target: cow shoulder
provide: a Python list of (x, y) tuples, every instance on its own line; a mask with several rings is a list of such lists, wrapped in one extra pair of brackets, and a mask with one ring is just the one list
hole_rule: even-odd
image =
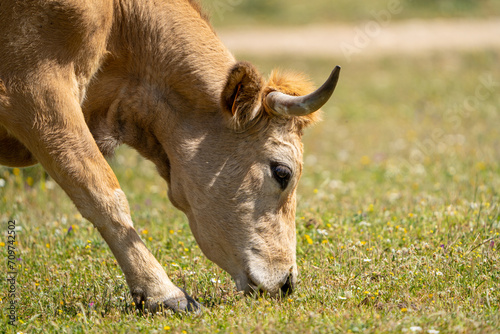
[(93, 58), (102, 53), (111, 27), (113, 15), (113, 3), (109, 0), (48, 0), (24, 1), (13, 1), (12, 6), (2, 6), (0, 13), (0, 27), (2, 31), (0, 58), (5, 58), (9, 60), (9, 66), (19, 73), (25, 70), (30, 71), (34, 69), (41, 68), (41, 64), (48, 61), (54, 64), (66, 65), (75, 64), (77, 68), (81, 63)]

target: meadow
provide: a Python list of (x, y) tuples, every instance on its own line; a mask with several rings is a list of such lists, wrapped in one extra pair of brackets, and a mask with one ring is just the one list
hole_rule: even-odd
[(168, 202), (166, 184), (157, 174), (153, 165), (128, 148), (121, 147), (110, 162), (129, 200), (136, 229), (172, 279), (206, 307), (203, 315), (141, 315), (135, 310), (123, 274), (97, 230), (79, 214), (65, 194), (38, 166), (25, 169), (0, 168), (0, 225), (2, 266), (7, 267), (7, 221), (16, 220), (16, 288), (18, 325), (14, 328), (8, 324), (9, 282), (0, 280), (0, 332), (43, 333), (368, 333), (498, 333), (500, 326), (500, 110), (500, 50), (484, 50), (470, 53), (441, 52), (415, 57), (360, 58), (347, 63), (344, 59), (238, 56), (253, 62), (266, 74), (277, 64), (308, 73), (314, 82), (321, 83), (335, 64), (343, 65), (341, 78), (333, 99), (323, 110), (323, 121), (305, 131), (304, 173), (298, 190), (297, 225), (297, 253), (300, 275), (297, 290), (287, 298), (279, 299), (246, 297), (237, 292), (230, 276), (204, 257), (190, 232), (186, 218)]

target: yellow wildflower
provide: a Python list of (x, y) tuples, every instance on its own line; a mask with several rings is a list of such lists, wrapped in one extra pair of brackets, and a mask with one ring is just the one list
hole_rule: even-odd
[(478, 162), (475, 167), (477, 167), (475, 168), (479, 171), (484, 171), (486, 168), (486, 164), (483, 162)]
[(368, 156), (365, 156), (367, 155), (361, 157), (360, 161), (362, 165), (366, 166), (371, 164), (371, 160), (369, 156), (368, 158)]
[(34, 184), (34, 181), (32, 177), (27, 177), (26, 182), (30, 187)]

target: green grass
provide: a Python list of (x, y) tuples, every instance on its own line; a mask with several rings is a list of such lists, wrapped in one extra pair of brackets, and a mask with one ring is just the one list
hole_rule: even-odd
[(294, 0), (218, 0), (214, 1), (201, 1), (206, 9), (211, 15), (215, 26), (269, 25), (290, 25), (328, 23), (338, 23), (368, 21), (376, 18), (373, 13), (390, 10), (392, 20), (400, 20), (420, 18), (424, 19), (437, 18), (482, 18), (500, 16), (500, 2), (496, 0), (375, 0), (368, 1), (338, 0), (314, 0), (310, 1)]
[[(186, 218), (168, 202), (165, 183), (157, 175), (153, 166), (126, 148), (121, 148), (111, 163), (129, 199), (136, 228), (175, 283), (188, 291), (209, 309), (200, 317), (171, 315), (141, 316), (135, 311), (122, 273), (102, 239), (90, 223), (82, 219), (64, 193), (47, 178), (39, 167), (21, 170), (0, 169), (0, 176), (6, 183), (0, 190), (0, 214), (2, 242), (6, 243), (7, 220), (15, 219), (19, 228), (16, 251), (19, 258), (17, 286), (19, 325), (14, 329), (7, 324), (7, 282), (2, 278), (0, 285), (0, 332), (47, 333), (194, 333), (199, 332), (248, 333), (317, 332), (412, 333), (411, 327), (420, 326), (423, 334), (432, 329), (444, 333), (497, 333), (500, 325), (500, 219), (499, 215), (500, 163), (500, 138), (498, 134), (500, 99), (497, 85), (490, 94), (481, 88), (484, 76), (500, 81), (499, 51), (486, 51), (466, 54), (442, 53), (417, 58), (401, 57), (356, 61), (346, 64), (340, 59), (250, 58), (266, 73), (274, 64), (309, 72), (316, 83), (320, 83), (336, 63), (344, 66), (334, 100), (325, 109), (322, 122), (307, 131), (305, 137), (305, 170), (299, 189), (297, 219), (299, 282), (296, 292), (284, 300), (246, 298), (237, 293), (230, 277), (203, 256), (190, 233)], [(0, 253), (6, 267), (7, 249), (4, 245)]]

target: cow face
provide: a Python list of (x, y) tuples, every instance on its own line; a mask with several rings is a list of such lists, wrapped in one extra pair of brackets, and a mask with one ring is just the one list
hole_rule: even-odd
[[(207, 257), (232, 275), (238, 289), (249, 293), (255, 291), (264, 291), (273, 295), (292, 292), (297, 279), (295, 222), (296, 188), (302, 172), (302, 151), (301, 134), (304, 127), (315, 120), (315, 112), (330, 97), (334, 87), (305, 96), (313, 100), (303, 101), (303, 95), (309, 92), (309, 85), (299, 76), (273, 74), (268, 83), (264, 83), (257, 71), (248, 63), (239, 63), (231, 70), (221, 97), (221, 111), (194, 115), (177, 128), (183, 135), (179, 136), (175, 145), (175, 153), (170, 155), (169, 197), (174, 205), (186, 213), (192, 231), (200, 247)], [(336, 82), (338, 72), (331, 80)]]

